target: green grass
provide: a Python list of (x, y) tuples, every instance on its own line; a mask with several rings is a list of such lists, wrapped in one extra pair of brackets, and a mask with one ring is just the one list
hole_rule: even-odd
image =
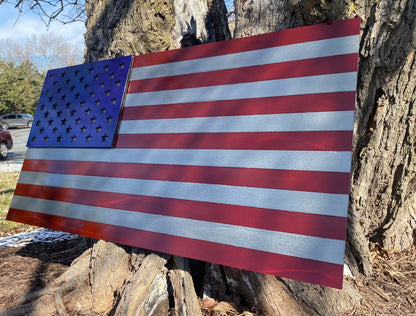
[[(14, 189), (15, 189), (19, 174), (19, 170), (14, 172), (9, 172), (1, 173), (0, 178), (0, 237), (13, 233), (31, 230), (31, 226), (19, 223), (6, 220), (7, 213), (13, 196)], [(2, 194), (3, 190), (11, 190)]]

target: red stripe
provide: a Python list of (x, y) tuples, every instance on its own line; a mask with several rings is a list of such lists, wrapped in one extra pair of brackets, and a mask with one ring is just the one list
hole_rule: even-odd
[(318, 112), (323, 111), (335, 111), (354, 110), (355, 104), (355, 92), (338, 92), (336, 93), (328, 93), (288, 96), (269, 97), (237, 100), (227, 100), (204, 102), (146, 106), (128, 107), (123, 107), (122, 120), (152, 119), (173, 118), (202, 117), (244, 115), (267, 114), (292, 113)]
[(139, 67), (159, 64), (164, 63), (175, 62), (215, 56), (274, 47), (295, 44), (305, 42), (320, 40), (353, 35), (359, 35), (360, 29), (360, 18), (353, 19), (290, 29), (281, 31), (225, 41), (167, 51), (143, 55), (134, 57), (133, 67)]
[(342, 289), (343, 265), (329, 263), (255, 250), (181, 237), (138, 230), (105, 224), (99, 224), (92, 222), (19, 210), (12, 208), (7, 220), (17, 221), (82, 235), (88, 237), (95, 238), (172, 254), (239, 268), (299, 280)]
[(128, 86), (127, 93), (135, 93), (200, 87), (241, 83), (270, 80), (337, 73), (352, 72), (357, 71), (358, 63), (358, 53), (355, 54), (350, 54), (325, 57), (262, 65), (205, 72), (201, 72), (183, 75), (172, 76), (130, 81)]
[(159, 134), (117, 134), (115, 147), (120, 148), (143, 148), (178, 149), (226, 149), (249, 150), (294, 150), (317, 151), (352, 151), (352, 131), (303, 131), (301, 132), (244, 132), (222, 133), (189, 133)]
[(316, 237), (345, 240), (346, 236), (346, 221), (344, 217), (330, 216), (268, 209), (216, 203), (146, 196), (86, 190), (23, 184), (17, 184), (15, 195), (79, 204), (116, 209), (184, 218), (242, 226)]
[(22, 171), (83, 175), (106, 177), (111, 177), (171, 181), (201, 183), (255, 187), (301, 191), (341, 194), (349, 194), (350, 173), (289, 170), (263, 169), (227, 167), (192, 166), (130, 163), (117, 163), (95, 162), (45, 160), (32, 160), (26, 159), (23, 164)]

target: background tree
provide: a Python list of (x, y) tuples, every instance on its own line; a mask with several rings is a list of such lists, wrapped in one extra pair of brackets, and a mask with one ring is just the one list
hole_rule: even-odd
[[(238, 37), (358, 16), (362, 17), (354, 147), (346, 263), (354, 276), (371, 274), (372, 262), (370, 250), (372, 242), (389, 249), (405, 249), (415, 244), (416, 215), (415, 136), (415, 99), (416, 79), (415, 42), (416, 0), (256, 0), (235, 0), (235, 36)], [(201, 262), (190, 262), (186, 259), (98, 241), (57, 280), (56, 287), (48, 290), (54, 293), (53, 299), (45, 295), (45, 291), (33, 294), (25, 306), (37, 311), (65, 314), (88, 313), (92, 315), (164, 315), (201, 315), (197, 298), (203, 291), (216, 300), (232, 302), (261, 315), (339, 315), (360, 305), (360, 295), (354, 281), (346, 278), (343, 291), (313, 285)], [(128, 54), (134, 55), (229, 38), (224, 2), (219, 0), (166, 1), (158, 0), (133, 1), (91, 0), (87, 4), (86, 60), (90, 61)]]
[(42, 34), (39, 36), (34, 35), (21, 43), (18, 43), (11, 39), (4, 39), (0, 41), (0, 59), (11, 62), (17, 65), (23, 61), (29, 60), (31, 62), (36, 66), (39, 72), (46, 73), (47, 70), (82, 63), (83, 61), (83, 51), (71, 45), (62, 37), (52, 34)]
[(30, 61), (26, 60), (17, 65), (11, 62), (4, 62), (0, 60), (0, 113), (2, 114), (15, 112), (34, 113), (39, 98), (40, 92), (42, 88), (44, 77)]
[(24, 43), (18, 43), (10, 39), (4, 39), (0, 41), (0, 114), (10, 113), (15, 112), (34, 113), (36, 108), (43, 84), (45, 74), (47, 70), (82, 63), (83, 57), (82, 52), (68, 44), (63, 38), (53, 35), (43, 35), (30, 37)]
[(36, 64), (41, 71), (45, 72), (50, 69), (58, 68), (82, 63), (83, 59), (83, 52), (80, 50), (74, 47), (61, 37), (51, 34), (43, 34), (39, 36), (33, 36), (25, 43), (26, 49), (30, 51), (29, 59)]
[(4, 61), (11, 62), (15, 64), (17, 64), (22, 61), (27, 60), (29, 59), (30, 53), (25, 45), (21, 45), (9, 38), (5, 38), (7, 39), (1, 39), (0, 42), (0, 59)]

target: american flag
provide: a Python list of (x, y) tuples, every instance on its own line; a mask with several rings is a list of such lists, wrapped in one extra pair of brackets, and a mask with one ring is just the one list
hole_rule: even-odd
[(342, 287), (354, 114), (360, 20), (352, 19), (134, 57), (126, 57), (49, 71), (47, 75), (28, 143), (29, 147), (7, 219), (110, 241), (337, 288)]

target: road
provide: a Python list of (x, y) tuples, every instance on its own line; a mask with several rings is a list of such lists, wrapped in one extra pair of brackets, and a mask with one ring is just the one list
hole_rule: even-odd
[(29, 128), (12, 128), (14, 129), (9, 129), (13, 139), (13, 147), (9, 152), (7, 159), (7, 161), (22, 162), (25, 157), (26, 151), (27, 150), (26, 145), (30, 130)]

